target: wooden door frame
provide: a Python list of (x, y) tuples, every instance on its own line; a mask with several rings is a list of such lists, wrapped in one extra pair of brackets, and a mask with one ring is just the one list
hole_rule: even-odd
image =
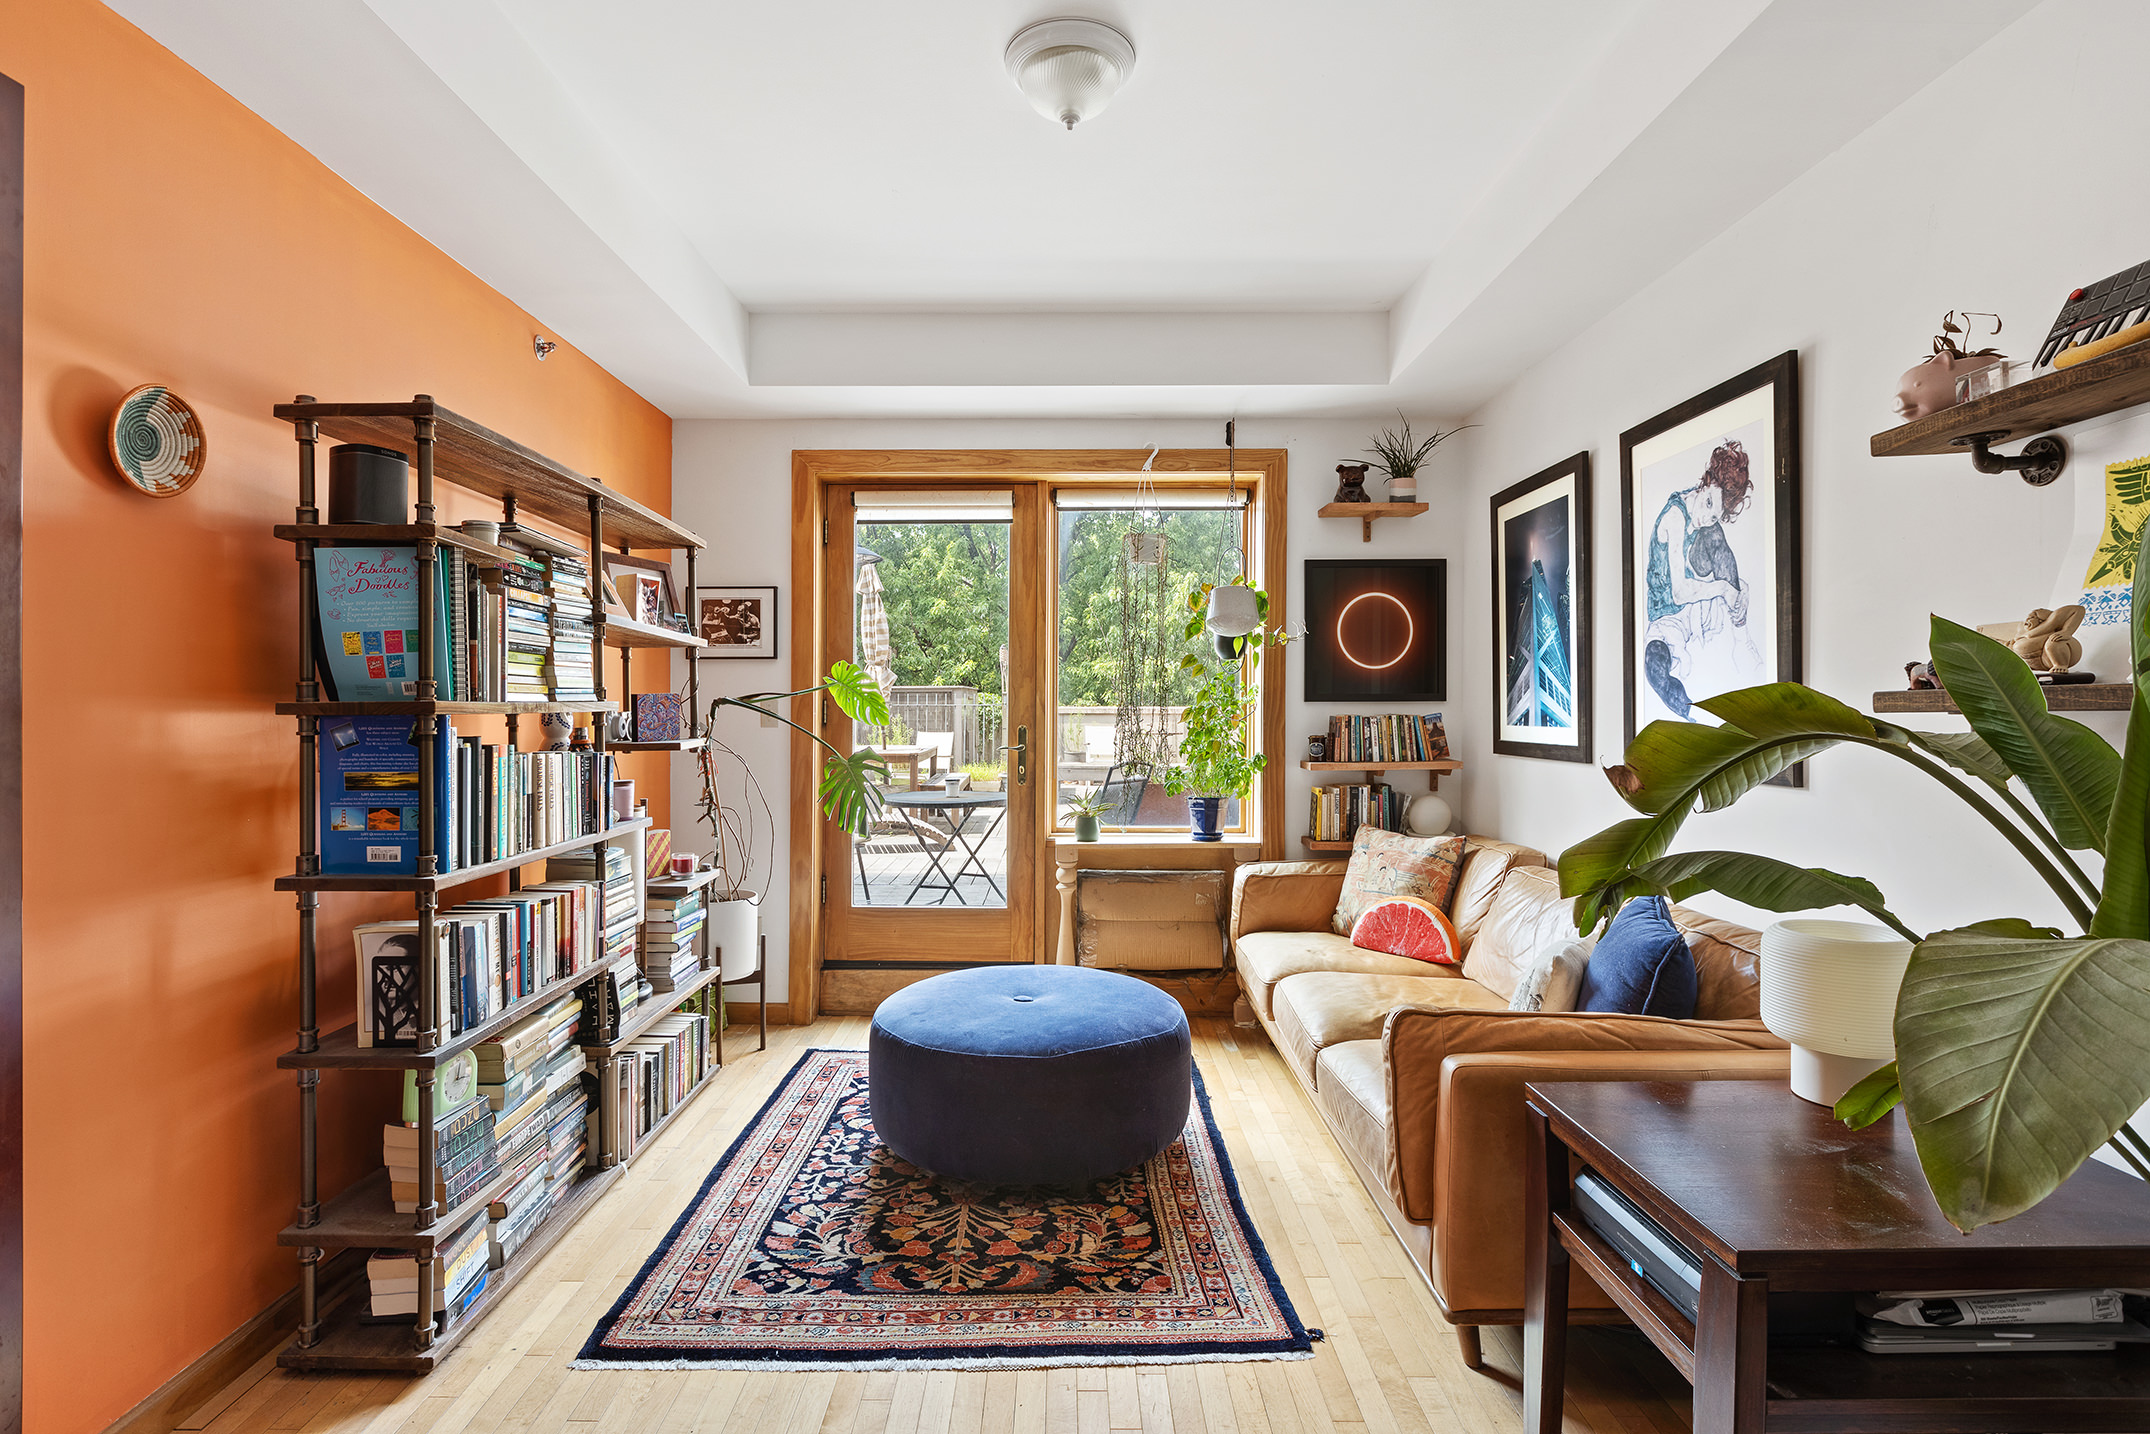
[(23, 543), (23, 389), (24, 91), (19, 83), (0, 75), (0, 602), (7, 616), (0, 620), (0, 1429), (15, 1430), (22, 1426), (24, 1323), (22, 948), (22, 745), (21, 615)]
[[(1223, 448), (1148, 450), (1118, 450), (794, 450), (792, 456), (792, 552), (791, 687), (802, 690), (817, 681), (816, 663), (825, 637), (824, 604), (814, 599), (826, 581), (827, 489), (838, 484), (919, 479), (950, 487), (1043, 480), (1066, 484), (1123, 482), (1147, 466), (1152, 475), (1224, 475), (1235, 458)], [(813, 812), (818, 764), (813, 746), (793, 737), (789, 770), (789, 970), (785, 1016), (799, 1025), (819, 1014), (823, 928), (820, 892), (827, 848), (825, 822), (800, 817)], [(1280, 859), (1284, 852), (1285, 650), (1269, 649), (1261, 658), (1259, 718), (1263, 750), (1272, 756), (1259, 783), (1263, 859)], [(1262, 569), (1274, 612), (1285, 612), (1288, 452), (1278, 448), (1237, 450), (1237, 470), (1259, 481), (1257, 517)], [(794, 698), (793, 720), (818, 731), (818, 703)], [(1040, 853), (1039, 870), (1051, 868)]]

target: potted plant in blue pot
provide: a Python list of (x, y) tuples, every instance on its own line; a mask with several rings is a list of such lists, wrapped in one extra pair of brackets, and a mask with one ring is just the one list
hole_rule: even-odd
[[(1264, 650), (1290, 640), (1276, 628), (1259, 628), (1235, 639), (1239, 654), (1209, 666), (1190, 654), (1181, 661), (1184, 669), (1205, 673), (1190, 704), (1182, 712), (1187, 731), (1181, 742), (1179, 760), (1157, 776), (1167, 793), (1188, 797), (1191, 839), (1202, 843), (1222, 840), (1217, 819), (1226, 800), (1246, 800), (1268, 756), (1248, 751), (1248, 729), (1259, 691), (1248, 678), (1249, 665)], [(1190, 595), (1188, 637), (1195, 638), (1204, 628), (1203, 606), (1213, 586), (1205, 583)], [(1259, 612), (1266, 617), (1268, 606), (1266, 594), (1254, 590)]]

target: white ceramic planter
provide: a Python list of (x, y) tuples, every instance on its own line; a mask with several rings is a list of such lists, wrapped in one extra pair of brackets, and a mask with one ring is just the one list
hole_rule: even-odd
[(758, 896), (743, 896), (732, 900), (711, 900), (707, 907), (708, 947), (719, 954), (722, 981), (731, 981), (751, 976), (757, 963), (758, 943)]
[(1912, 949), (1911, 943), (1885, 928), (1868, 924), (1813, 918), (1794, 918), (1773, 923), (1764, 930), (1761, 943), (1760, 1014), (1769, 1030), (1792, 1044), (1791, 1090), (1807, 1100), (1830, 1106), (1862, 1078), (1894, 1057), (1893, 1020), (1899, 990)]

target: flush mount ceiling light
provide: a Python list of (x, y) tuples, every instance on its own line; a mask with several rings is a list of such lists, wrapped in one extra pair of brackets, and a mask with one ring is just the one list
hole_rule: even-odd
[(1006, 70), (1040, 114), (1064, 124), (1069, 129), (1102, 111), (1132, 71), (1137, 55), (1128, 37), (1107, 24), (1087, 19), (1063, 18), (1039, 22), (1016, 33), (1005, 53)]

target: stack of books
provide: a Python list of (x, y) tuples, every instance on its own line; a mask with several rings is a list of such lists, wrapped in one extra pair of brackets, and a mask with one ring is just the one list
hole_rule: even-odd
[[(436, 1245), (433, 1263), (433, 1307), (436, 1323), (444, 1327), (465, 1313), (486, 1289), (489, 1271), (488, 1220), (481, 1213)], [(367, 1322), (397, 1322), (415, 1318), (418, 1308), (418, 1257), (412, 1250), (380, 1249), (366, 1263), (371, 1304)]]
[(638, 928), (642, 917), (639, 900), (635, 855), (620, 846), (597, 846), (548, 860), (547, 875), (553, 881), (602, 883), (604, 896), (598, 963), (608, 967), (635, 955)]
[(500, 569), (504, 603), (504, 701), (546, 702), (551, 692), (547, 671), (552, 641), (549, 583), (541, 564), (533, 563)]
[(1390, 831), (1403, 831), (1407, 801), (1398, 790), (1386, 783), (1352, 785), (1344, 784), (1315, 786), (1310, 792), (1310, 835), (1317, 841), (1353, 840), (1360, 826), (1367, 825)]
[(673, 895), (650, 895), (641, 929), (641, 971), (656, 992), (669, 992), (689, 983), (701, 968), (697, 947), (705, 916), (701, 889), (695, 888)]
[(544, 555), (551, 598), (551, 660), (549, 670), (554, 702), (596, 701), (593, 610), (588, 567), (579, 557), (554, 552)]
[(489, 1264), (495, 1270), (502, 1268), (551, 1210), (549, 1149), (544, 1143), (544, 1129), (538, 1128), (534, 1147), (536, 1158), (521, 1178), (513, 1182), (503, 1196), (489, 1203), (487, 1220)]
[[(434, 1202), (445, 1215), (499, 1174), (493, 1107), (481, 1094), (475, 1092), (458, 1108), (435, 1118)], [(399, 1213), (415, 1213), (419, 1202), (419, 1131), (415, 1123), (386, 1125), (383, 1134), (383, 1159), (389, 1170), (394, 1208)]]
[(1430, 713), (1422, 715), (1398, 714), (1362, 716), (1331, 716), (1328, 726), (1327, 760), (1332, 762), (1397, 763), (1443, 760), (1450, 756), (1441, 714)]
[[(517, 1004), (590, 969), (598, 961), (601, 890), (594, 882), (561, 881), (535, 885), (499, 897), (467, 901), (436, 921), (434, 938), (439, 1010), (450, 1037), (479, 1028)], [(361, 1048), (415, 1045), (418, 1020), (419, 944), (415, 920), (368, 923), (355, 927), (358, 1020), (355, 1039)]]

